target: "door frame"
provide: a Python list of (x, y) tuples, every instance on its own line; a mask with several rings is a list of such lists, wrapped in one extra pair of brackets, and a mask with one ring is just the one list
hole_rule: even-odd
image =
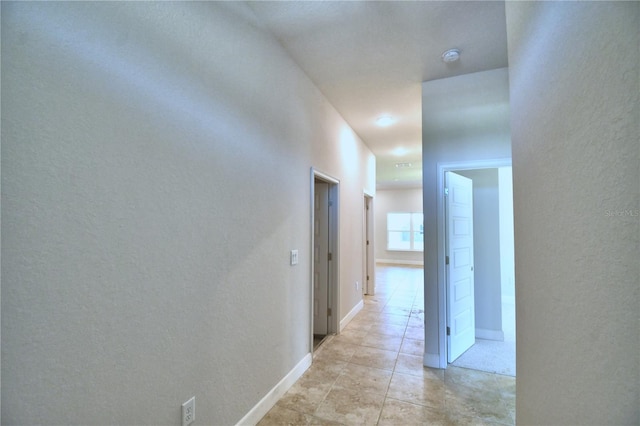
[(332, 254), (332, 258), (329, 269), (328, 278), (328, 305), (332, 312), (328, 320), (328, 334), (334, 334), (338, 332), (340, 315), (339, 309), (340, 305), (339, 278), (340, 265), (339, 264), (340, 257), (339, 252), (339, 216), (340, 206), (339, 187), (340, 181), (337, 179), (312, 167), (310, 179), (310, 269), (309, 281), (310, 283), (309, 308), (310, 321), (309, 336), (309, 344), (310, 352), (313, 353), (314, 347), (313, 343), (314, 319), (313, 311), (314, 301), (314, 264), (313, 260), (314, 246), (315, 185), (315, 181), (319, 180), (329, 184), (329, 191), (330, 197), (333, 202), (329, 210), (329, 227), (330, 239), (329, 250)]
[(374, 196), (363, 190), (363, 238), (363, 276), (362, 293), (372, 296), (375, 295), (375, 284), (374, 233)]
[[(446, 328), (447, 324), (447, 302), (445, 245), (446, 237), (445, 194), (444, 190), (445, 186), (445, 172), (460, 170), (470, 170), (505, 167), (512, 166), (512, 158), (497, 158), (499, 159), (476, 160), (453, 162), (437, 162), (437, 216), (436, 220), (437, 230), (437, 296), (438, 328), (438, 360), (427, 359), (425, 353), (425, 365), (434, 367), (433, 361), (437, 362), (437, 368), (445, 369), (448, 365), (447, 342)], [(433, 305), (426, 306), (427, 302), (425, 299), (425, 311), (433, 308)]]

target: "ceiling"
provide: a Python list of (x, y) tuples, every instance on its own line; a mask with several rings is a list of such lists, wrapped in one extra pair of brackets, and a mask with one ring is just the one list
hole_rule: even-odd
[[(303, 1), (281, 2), (248, 2), (261, 22), (275, 35), (290, 55), (322, 92), (377, 157), (377, 189), (422, 186), (422, 103), (421, 82), (499, 68), (507, 67), (507, 47), (504, 2), (482, 1), (465, 2), (449, 1), (390, 2), (356, 1)], [(456, 63), (446, 64), (441, 59), (442, 52), (451, 48), (459, 49), (461, 57)], [(386, 115), (393, 117), (395, 123), (386, 127), (379, 126), (375, 120)], [(400, 163), (410, 163), (410, 167), (396, 167)]]

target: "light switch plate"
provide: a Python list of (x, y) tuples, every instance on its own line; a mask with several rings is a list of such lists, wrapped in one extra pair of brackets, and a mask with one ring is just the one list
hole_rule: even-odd
[(292, 266), (298, 264), (298, 250), (291, 250), (290, 255), (290, 263)]

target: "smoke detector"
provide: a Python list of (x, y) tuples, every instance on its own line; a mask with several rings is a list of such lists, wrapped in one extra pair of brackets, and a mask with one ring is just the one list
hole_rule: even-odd
[(460, 57), (460, 51), (457, 49), (450, 49), (446, 51), (441, 55), (441, 57), (443, 62), (448, 63), (452, 63), (458, 61)]

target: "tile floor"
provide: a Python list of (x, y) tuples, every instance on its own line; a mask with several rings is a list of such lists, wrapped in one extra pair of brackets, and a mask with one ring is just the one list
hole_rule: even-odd
[(260, 422), (258, 426), (281, 425), (477, 425), (483, 424), (515, 425), (515, 378), (451, 366), (445, 370), (424, 368), (422, 364), (423, 342), (423, 272), (421, 268), (413, 268), (377, 265), (376, 274), (376, 296), (366, 296), (364, 308), (339, 335), (329, 337), (314, 354), (312, 365)]

